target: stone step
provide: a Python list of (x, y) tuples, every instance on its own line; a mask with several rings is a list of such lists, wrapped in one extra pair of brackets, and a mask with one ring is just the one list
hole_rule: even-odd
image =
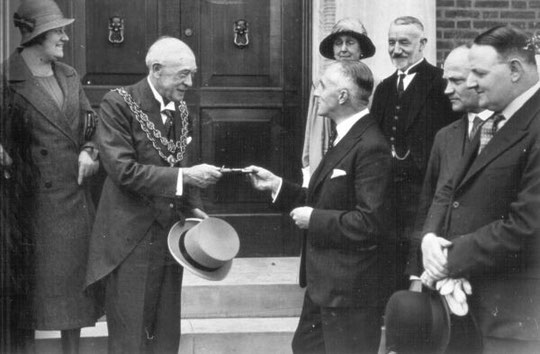
[[(284, 354), (291, 353), (290, 346), (293, 334), (298, 323), (298, 317), (245, 318), (191, 319), (181, 321), (182, 335), (178, 354), (250, 354), (254, 353), (263, 354)], [(94, 327), (84, 328), (81, 333), (81, 339), (80, 354), (107, 354), (107, 329), (105, 321), (101, 321)], [(60, 331), (36, 331), (36, 353), (45, 354), (61, 353)]]
[(287, 317), (281, 318), (274, 317), (270, 318), (197, 319), (182, 320), (182, 335), (179, 354), (250, 354), (254, 353), (261, 354), (285, 354), (292, 353), (291, 344), (293, 335), (298, 323), (298, 317)]
[(188, 319), (197, 318), (226, 318), (249, 317), (292, 317), (299, 316), (305, 290), (298, 286), (299, 257), (282, 257), (264, 258), (239, 258), (234, 260), (232, 268), (227, 278), (221, 281), (211, 281), (200, 278), (188, 271), (184, 272), (182, 292), (182, 318)]

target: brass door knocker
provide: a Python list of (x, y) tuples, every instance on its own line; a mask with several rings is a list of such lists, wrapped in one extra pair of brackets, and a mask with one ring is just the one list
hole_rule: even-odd
[(118, 16), (113, 16), (109, 18), (109, 23), (108, 27), (109, 31), (108, 39), (110, 43), (115, 44), (120, 44), (124, 42), (124, 19)]
[(235, 21), (233, 28), (234, 32), (234, 43), (238, 48), (242, 49), (249, 45), (248, 28), (248, 23), (247, 21), (243, 19), (238, 19), (240, 20)]

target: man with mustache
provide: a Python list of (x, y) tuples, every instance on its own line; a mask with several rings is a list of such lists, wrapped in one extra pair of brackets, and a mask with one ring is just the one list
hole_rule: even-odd
[(398, 70), (379, 84), (373, 97), (372, 111), (391, 147), (394, 166), (393, 184), (394, 220), (397, 239), (396, 268), (396, 287), (401, 288), (407, 287), (407, 281), (404, 275), (409, 242), (412, 233), (421, 190), (429, 156), (435, 134), (439, 129), (457, 119), (458, 115), (452, 112), (450, 101), (444, 94), (446, 84), (442, 77), (442, 70), (428, 63), (423, 54), (427, 40), (424, 35), (424, 26), (417, 18), (409, 16), (396, 18), (390, 25), (388, 39), (388, 51), (393, 64)]

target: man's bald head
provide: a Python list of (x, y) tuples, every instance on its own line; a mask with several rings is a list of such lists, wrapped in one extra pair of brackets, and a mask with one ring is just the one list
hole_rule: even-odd
[(475, 91), (467, 87), (467, 78), (470, 72), (470, 66), (468, 56), (470, 49), (466, 46), (461, 46), (454, 49), (447, 57), (444, 63), (444, 70), (443, 77), (447, 83), (445, 90), (445, 94), (449, 99), (452, 105), (452, 109), (457, 112), (477, 112), (481, 111), (478, 101), (479, 100), (478, 95)]
[(168, 65), (172, 64), (177, 65), (184, 63), (187, 60), (195, 60), (195, 56), (191, 49), (182, 41), (173, 37), (161, 37), (152, 44), (148, 50), (146, 57), (146, 65), (151, 72), (153, 64)]

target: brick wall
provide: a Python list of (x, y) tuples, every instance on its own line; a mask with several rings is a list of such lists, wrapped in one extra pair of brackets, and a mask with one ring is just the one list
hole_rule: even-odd
[(523, 29), (530, 33), (540, 32), (540, 0), (436, 0), (437, 16), (436, 22), (437, 32), (437, 61), (440, 66), (446, 56), (454, 47), (471, 41), (480, 33), (496, 25), (505, 24), (510, 24)]

